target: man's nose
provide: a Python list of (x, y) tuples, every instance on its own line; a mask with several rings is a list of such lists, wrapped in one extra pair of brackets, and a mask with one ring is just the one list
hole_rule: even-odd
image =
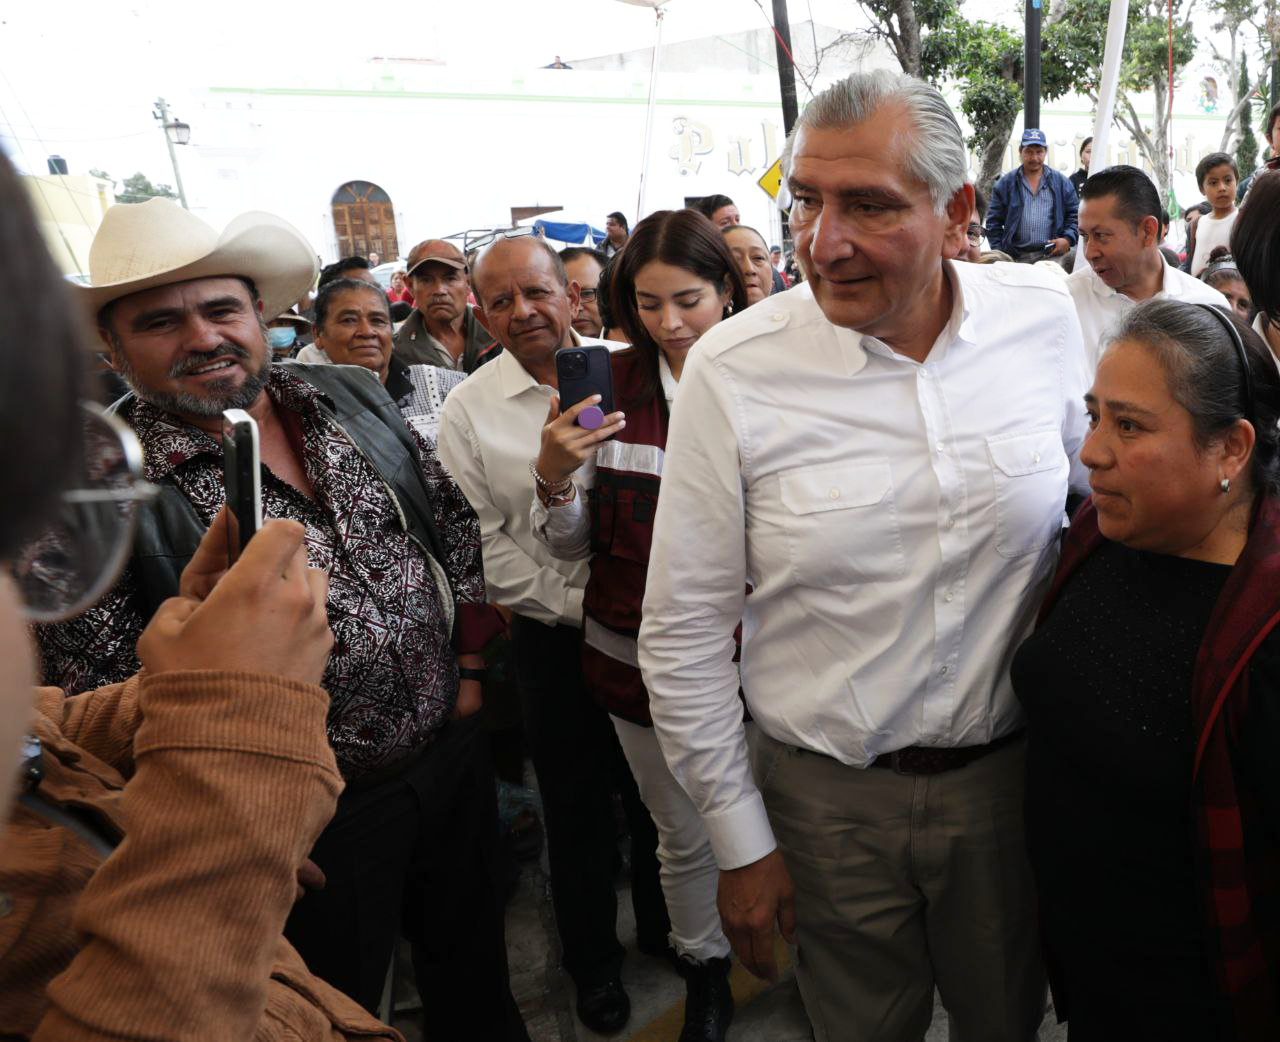
[(225, 338), (217, 325), (200, 315), (193, 315), (187, 320), (183, 345), (187, 350), (200, 352), (214, 350), (224, 342)]
[(533, 309), (528, 300), (520, 293), (516, 293), (513, 298), (512, 305), (512, 311), (513, 317), (520, 319), (526, 318), (530, 316), (534, 313)]
[(853, 240), (854, 234), (851, 224), (834, 209), (824, 208), (813, 224), (810, 254), (815, 264), (826, 265), (853, 256), (856, 251)]

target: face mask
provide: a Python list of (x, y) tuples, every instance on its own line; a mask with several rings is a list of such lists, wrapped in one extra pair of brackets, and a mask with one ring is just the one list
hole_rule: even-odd
[(295, 343), (297, 334), (295, 328), (290, 327), (272, 327), (267, 330), (267, 340), (270, 347), (274, 350), (284, 349), (290, 347)]

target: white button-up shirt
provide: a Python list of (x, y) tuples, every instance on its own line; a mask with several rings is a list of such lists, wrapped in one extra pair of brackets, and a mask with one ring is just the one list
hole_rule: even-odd
[(864, 767), (881, 754), (912, 745), (964, 746), (986, 743), (1020, 727), (1021, 716), (1008, 679), (1009, 658), (1029, 627), (1056, 562), (1068, 485), (1087, 488), (1076, 454), (1086, 432), (1084, 358), (1076, 315), (1061, 281), (1022, 265), (944, 264), (955, 290), (953, 315), (923, 365), (897, 354), (880, 341), (827, 322), (806, 285), (769, 298), (704, 334), (685, 367), (668, 437), (640, 640), (640, 659), (660, 740), (672, 771), (702, 812), (721, 868), (737, 868), (762, 857), (776, 846), (747, 762), (733, 643), (734, 626), (743, 619), (742, 686), (755, 723), (777, 740)]
[[(585, 561), (567, 561), (554, 557), (545, 545), (534, 538), (530, 524), (530, 500), (535, 486), (528, 465), (538, 454), (553, 388), (537, 383), (512, 353), (504, 351), (496, 360), (481, 367), (449, 393), (445, 401), (437, 445), (440, 456), (479, 517), (482, 539), (483, 564), (489, 599), (518, 613), (547, 624), (582, 625), (582, 599), (588, 571)], [(573, 334), (574, 343), (622, 347)]]
[[(1099, 278), (1082, 255), (1074, 271), (1066, 281), (1066, 285), (1075, 303), (1081, 327), (1090, 374), (1095, 371), (1103, 342), (1124, 315), (1137, 304), (1135, 300), (1109, 287)], [(1167, 298), (1194, 303), (1203, 303), (1230, 308), (1229, 302), (1222, 293), (1169, 264), (1162, 259), (1164, 270), (1162, 289), (1153, 298)]]

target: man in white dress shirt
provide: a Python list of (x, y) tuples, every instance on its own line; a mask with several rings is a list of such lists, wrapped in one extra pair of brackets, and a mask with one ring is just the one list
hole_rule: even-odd
[(480, 367), (446, 397), (438, 439), (438, 452), (480, 519), (485, 579), (490, 600), (513, 612), (511, 629), (526, 735), (543, 802), (553, 900), (565, 967), (577, 986), (579, 1018), (594, 1031), (612, 1035), (626, 1023), (630, 1006), (619, 975), (624, 952), (616, 935), (616, 828), (611, 793), (620, 790), (632, 837), (632, 897), (639, 947), (648, 954), (665, 955), (670, 925), (658, 875), (657, 832), (641, 800), (607, 713), (586, 694), (581, 675), (582, 601), (588, 572), (586, 561), (561, 561), (533, 536), (529, 515), (535, 484), (530, 472), (557, 383), (554, 356), (560, 347), (606, 342), (579, 336), (570, 323), (579, 303), (577, 284), (569, 280), (560, 258), (540, 237), (500, 238), (479, 256), (471, 275), (480, 316), (504, 349), (493, 363)]
[[(880, 72), (852, 75), (809, 103), (784, 153), (797, 255), (808, 282), (766, 301), (706, 332), (687, 364), (669, 434), (639, 653), (664, 754), (704, 817), (721, 871), (719, 905), (726, 932), (745, 965), (764, 977), (774, 973), (774, 924), (793, 941), (800, 988), (818, 1039), (895, 1042), (923, 1039), (938, 987), (958, 1040), (1022, 1042), (1035, 1036), (1046, 1002), (1022, 823), (1024, 739), (1007, 667), (1054, 570), (1068, 487), (1086, 487), (1076, 453), (1085, 433), (1085, 367), (1078, 323), (1063, 283), (1025, 266), (957, 264), (974, 198), (961, 130), (938, 92), (913, 77)], [(742, 619), (741, 684), (757, 730), (748, 753), (732, 634)]]
[(1160, 296), (1195, 303), (1204, 303), (1230, 308), (1224, 294), (1167, 263), (1159, 248), (1162, 208), (1156, 186), (1144, 172), (1133, 166), (1117, 165), (1091, 176), (1082, 186), (1079, 218), (1080, 252), (1088, 263), (1078, 265), (1067, 281), (1080, 321), (1091, 374), (1096, 367), (1102, 344), (1119, 319), (1138, 302)]

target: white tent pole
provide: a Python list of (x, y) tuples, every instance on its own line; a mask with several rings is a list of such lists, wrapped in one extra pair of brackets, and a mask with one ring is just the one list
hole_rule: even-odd
[(1109, 166), (1107, 158), (1109, 131), (1113, 121), (1120, 68), (1123, 57), (1129, 0), (1111, 0), (1097, 112), (1093, 132), (1092, 153), (1089, 174), (1099, 171)]
[(650, 86), (645, 125), (642, 160), (635, 223), (639, 222), (646, 214), (645, 204), (653, 120), (656, 100), (656, 90), (659, 67), (664, 13), (660, 8), (656, 8), (656, 36), (651, 65)]

